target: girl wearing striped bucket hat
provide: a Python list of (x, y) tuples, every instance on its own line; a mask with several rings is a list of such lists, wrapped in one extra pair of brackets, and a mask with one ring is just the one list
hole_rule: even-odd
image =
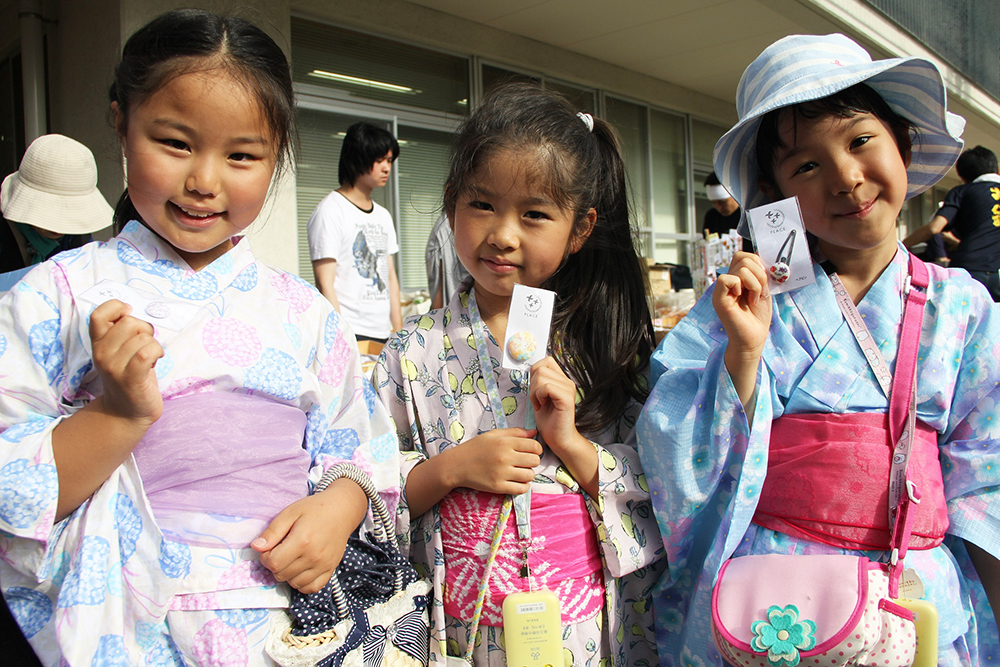
[[(965, 273), (913, 261), (897, 238), (896, 219), (906, 198), (926, 190), (948, 171), (961, 152), (964, 120), (947, 112), (944, 82), (933, 62), (913, 57), (872, 61), (866, 51), (842, 35), (794, 36), (772, 43), (745, 71), (737, 91), (738, 122), (715, 146), (715, 171), (744, 211), (780, 199), (797, 196), (813, 259), (813, 284), (772, 295), (763, 263), (756, 254), (738, 252), (729, 271), (664, 340), (651, 360), (652, 391), (637, 425), (640, 452), (670, 566), (654, 591), (661, 662), (666, 665), (912, 664), (915, 617), (895, 600), (922, 598), (921, 624), (937, 609), (938, 627), (919, 636), (918, 664), (975, 665), (997, 654), (997, 626), (986, 600), (1000, 575), (1000, 385), (1000, 315), (985, 289)], [(814, 585), (828, 583), (822, 567), (803, 579), (790, 570), (818, 554), (853, 558), (855, 599), (838, 622), (828, 612), (828, 595), (811, 595)], [(733, 576), (752, 558), (776, 553), (793, 559), (782, 575), (767, 579)], [(881, 575), (881, 590), (868, 589), (873, 573)], [(722, 599), (726, 589), (735, 588), (734, 604)]]

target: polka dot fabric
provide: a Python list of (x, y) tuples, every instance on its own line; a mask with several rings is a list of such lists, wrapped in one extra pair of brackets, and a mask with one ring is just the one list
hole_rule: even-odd
[[(857, 626), (844, 640), (834, 647), (819, 654), (807, 650), (800, 653), (799, 667), (827, 666), (832, 667), (846, 666), (869, 667), (907, 667), (912, 664), (915, 656), (916, 632), (908, 611), (897, 606), (888, 599), (888, 575), (880, 569), (869, 570), (869, 595), (865, 610)], [(766, 654), (740, 651), (723, 639), (713, 625), (713, 635), (716, 644), (725, 659), (738, 667), (773, 667)], [(778, 664), (787, 664), (781, 660)]]

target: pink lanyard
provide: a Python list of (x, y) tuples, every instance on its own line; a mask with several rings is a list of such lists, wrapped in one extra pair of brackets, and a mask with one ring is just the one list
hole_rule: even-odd
[(907, 488), (906, 474), (915, 431), (915, 376), (920, 334), (929, 279), (927, 269), (923, 262), (911, 254), (909, 260), (909, 271), (904, 284), (905, 305), (896, 364), (895, 381), (875, 342), (846, 289), (835, 272), (829, 274), (837, 302), (868, 363), (885, 395), (890, 399), (890, 437), (894, 447), (889, 483), (889, 522), (893, 526), (897, 508), (911, 490)]

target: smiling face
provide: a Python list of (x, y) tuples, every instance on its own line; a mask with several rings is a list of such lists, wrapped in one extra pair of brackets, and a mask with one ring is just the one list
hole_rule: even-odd
[[(248, 88), (223, 69), (213, 69), (177, 75), (130, 112), (122, 141), (127, 163), (129, 197), (147, 227), (173, 246), (181, 257), (195, 270), (205, 267), (232, 247), (232, 237), (246, 229), (258, 216), (266, 198), (276, 161), (275, 141), (261, 114), (260, 103), (250, 95)], [(123, 120), (116, 109), (116, 122), (120, 128)]]
[[(488, 300), (494, 308), (506, 308), (515, 283), (538, 287), (557, 271), (566, 255), (578, 251), (588, 234), (574, 234), (574, 212), (557, 204), (548, 192), (524, 172), (525, 156), (504, 151), (487, 160), (470, 181), (468, 190), (458, 195), (452, 220), (457, 253), (464, 266), (475, 279), (477, 300), (480, 304)], [(591, 208), (585, 228), (590, 229), (597, 214)]]
[(903, 157), (890, 126), (870, 113), (860, 112), (847, 118), (825, 115), (812, 119), (786, 114), (778, 126), (781, 142), (774, 159), (774, 186), (761, 183), (762, 189), (773, 199), (797, 196), (807, 230), (819, 238), (819, 249), (836, 264), (836, 258), (844, 253), (871, 253), (888, 262), (896, 250), (896, 220), (906, 196), (908, 155)]

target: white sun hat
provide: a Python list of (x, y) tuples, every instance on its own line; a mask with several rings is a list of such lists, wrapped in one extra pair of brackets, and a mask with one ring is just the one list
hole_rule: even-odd
[(21, 161), (19, 170), (7, 176), (0, 187), (0, 209), (7, 220), (27, 224), (56, 233), (79, 235), (92, 233), (112, 225), (113, 209), (97, 188), (98, 173), (94, 157), (90, 150), (80, 142), (59, 134), (38, 136), (28, 147)]
[(756, 140), (761, 118), (767, 113), (783, 107), (824, 98), (863, 82), (876, 91), (893, 111), (911, 123), (916, 131), (912, 144), (911, 162), (907, 170), (908, 183), (907, 198), (925, 191), (945, 175), (960, 156), (965, 119), (946, 110), (946, 91), (940, 72), (931, 61), (918, 57), (892, 58), (873, 62), (867, 51), (843, 34), (824, 35), (792, 35), (772, 43), (747, 67), (738, 85), (736, 101), (739, 122), (716, 143), (713, 165), (720, 180), (740, 204), (743, 211), (768, 203), (768, 198), (758, 187), (759, 174), (756, 155)]

